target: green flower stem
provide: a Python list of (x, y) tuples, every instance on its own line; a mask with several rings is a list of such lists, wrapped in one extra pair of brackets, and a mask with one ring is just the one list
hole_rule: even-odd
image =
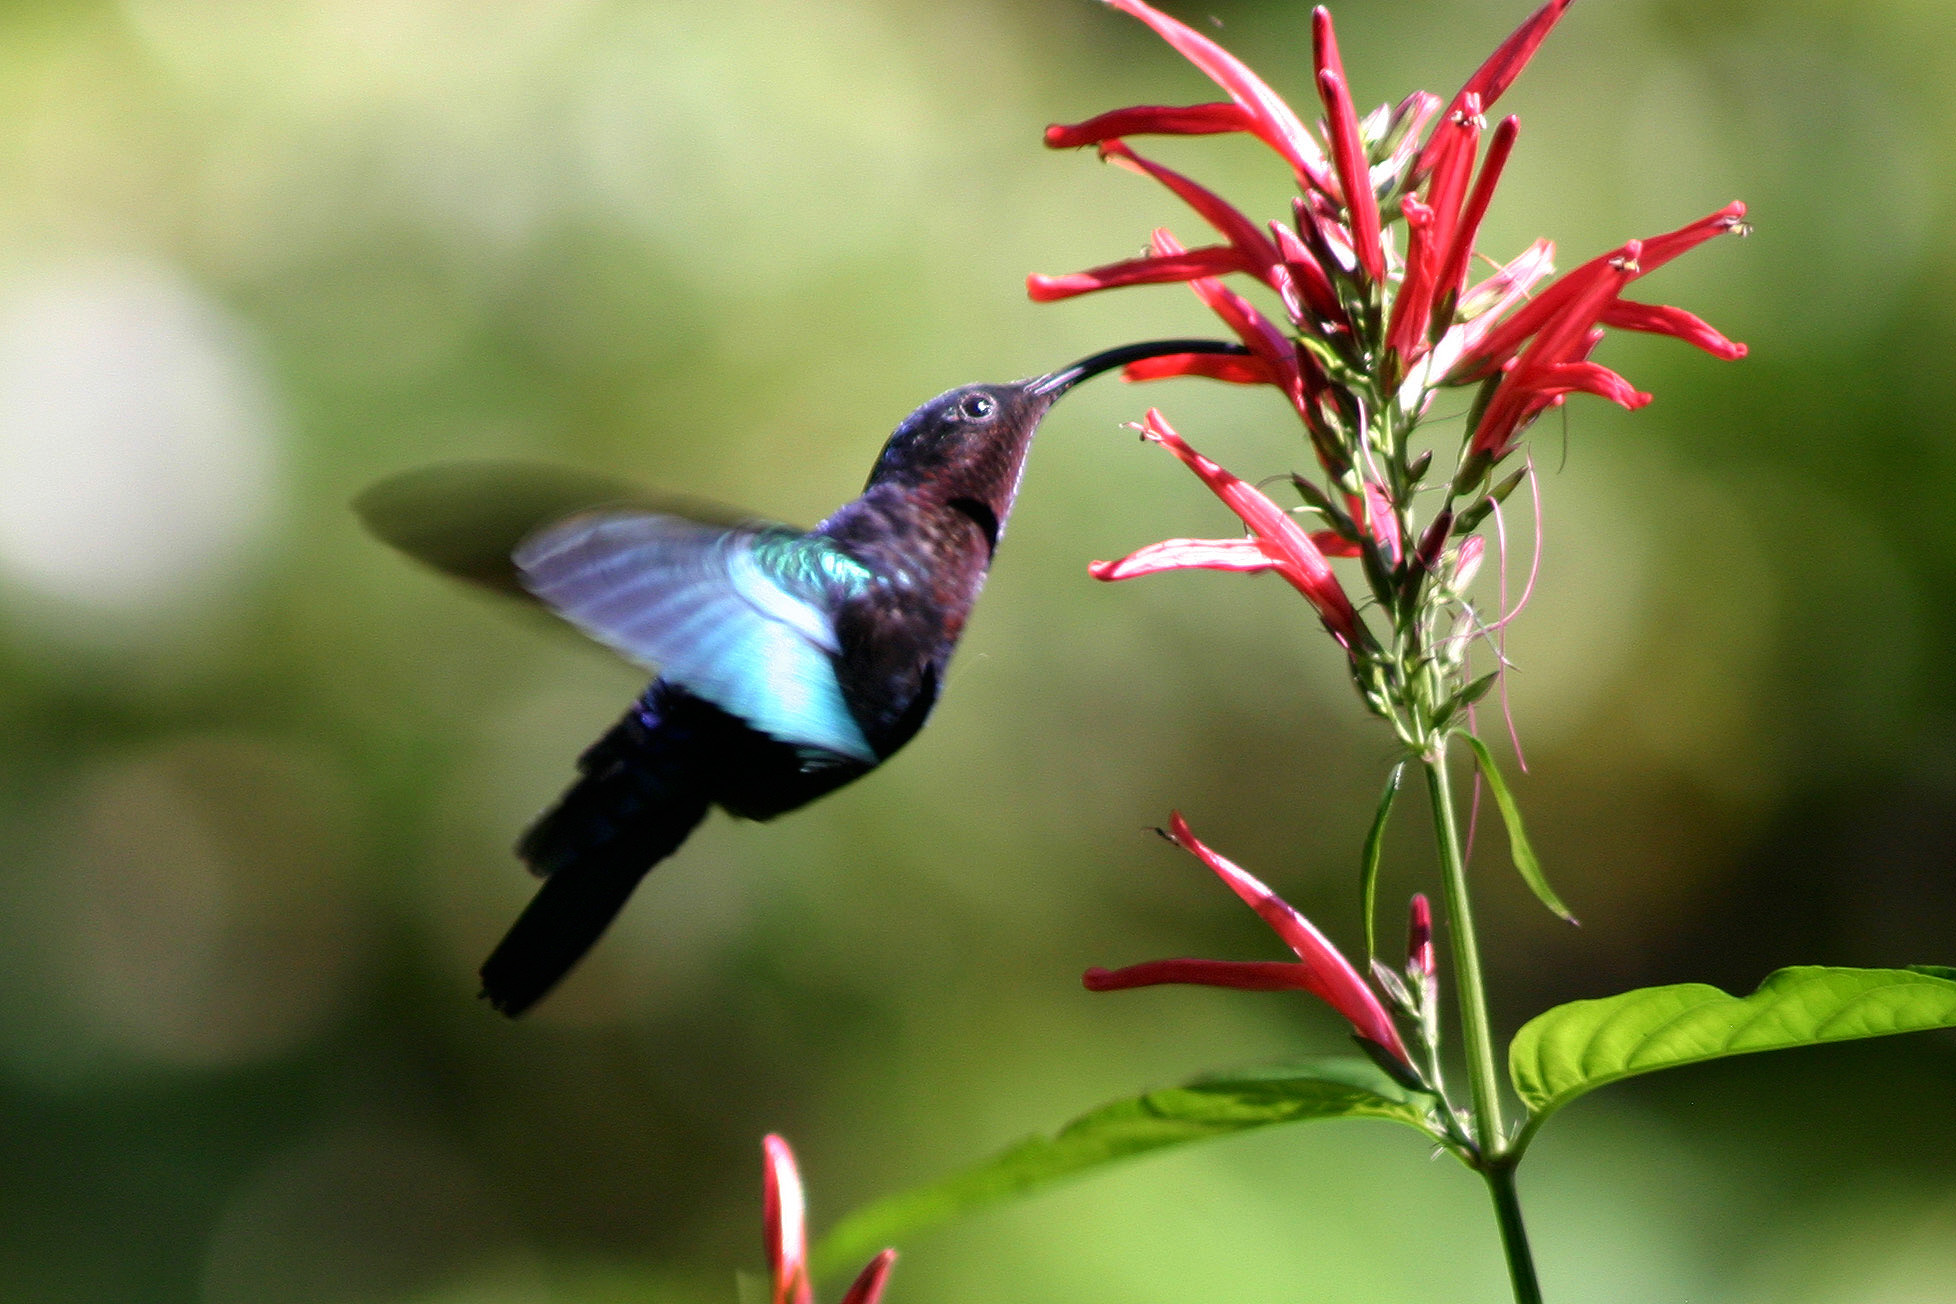
[(1543, 1299), (1533, 1263), (1515, 1182), (1515, 1156), (1509, 1156), (1491, 1163), (1482, 1170), (1493, 1199), (1517, 1304), (1541, 1304)]
[(1505, 1141), (1495, 1057), (1489, 1023), (1476, 930), (1473, 920), (1457, 822), (1446, 765), (1446, 741), (1442, 737), (1424, 757), (1437, 843), (1442, 865), (1449, 923), (1448, 940), (1451, 949), (1474, 1116), (1476, 1143), (1489, 1164), (1501, 1157)]
[(1542, 1300), (1515, 1186), (1514, 1169), (1519, 1156), (1510, 1150), (1502, 1117), (1499, 1084), (1481, 966), (1447, 764), (1445, 737), (1435, 743), (1424, 757), (1437, 843), (1442, 864), (1449, 922), (1448, 941), (1451, 949), (1472, 1100), (1477, 1163), (1492, 1197), (1517, 1304), (1541, 1304)]

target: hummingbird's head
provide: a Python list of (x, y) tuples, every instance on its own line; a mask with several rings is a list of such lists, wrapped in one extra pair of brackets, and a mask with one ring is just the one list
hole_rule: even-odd
[[(869, 484), (892, 482), (920, 488), (935, 487), (966, 495), (985, 494), (995, 510), (1009, 507), (1031, 438), (1051, 406), (1081, 381), (1136, 361), (1175, 354), (1248, 352), (1242, 346), (1211, 340), (1168, 340), (1133, 344), (1098, 353), (1059, 370), (1013, 383), (967, 385), (942, 393), (916, 409), (894, 431), (872, 471)], [(1001, 490), (1004, 498), (995, 501), (991, 495)]]
[(989, 548), (995, 549), (1016, 496), (1031, 440), (1041, 419), (1059, 396), (1059, 392), (1036, 392), (1037, 380), (1015, 383), (966, 385), (939, 395), (910, 414), (891, 435), (870, 474), (867, 489), (888, 486), (919, 505), (933, 504), (966, 515), (979, 527)]
[(1044, 416), (1061, 397), (1081, 381), (1140, 359), (1187, 353), (1243, 353), (1243, 346), (1208, 340), (1171, 340), (1134, 344), (1096, 354), (1057, 371), (1012, 383), (967, 385), (942, 393), (916, 409), (893, 432), (871, 472), (868, 487), (888, 484), (965, 512), (979, 522), (994, 547), (1017, 495), (1031, 440)]
[(1015, 484), (1033, 432), (1060, 394), (1035, 392), (1036, 380), (1015, 383), (965, 385), (934, 397), (910, 414), (893, 432), (872, 470), (869, 484), (894, 483), (923, 490), (940, 490), (950, 495), (983, 495), (989, 501), (989, 490), (1000, 484)]

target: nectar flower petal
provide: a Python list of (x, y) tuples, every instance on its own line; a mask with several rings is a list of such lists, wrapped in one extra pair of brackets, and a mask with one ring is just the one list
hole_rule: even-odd
[(1455, 593), (1464, 595), (1478, 573), (1485, 555), (1485, 541), (1483, 536), (1476, 534), (1470, 536), (1461, 544), (1452, 574), (1447, 581), (1449, 586)]
[[(1190, 287), (1238, 336), (1281, 381), (1281, 387), (1301, 410), (1306, 400), (1306, 387), (1296, 348), (1287, 335), (1265, 317), (1246, 299), (1230, 290), (1218, 280), (1207, 277), (1191, 279)], [(1168, 231), (1160, 228), (1153, 233), (1152, 245), (1157, 255), (1170, 256), (1186, 252)]]
[(1143, 435), (1164, 447), (1185, 464), (1258, 536), (1271, 554), (1284, 559), (1279, 571), (1314, 606), (1326, 626), (1347, 650), (1358, 646), (1365, 636), (1356, 612), (1326, 560), (1297, 521), (1262, 492), (1191, 448), (1169, 427), (1157, 409), (1150, 409), (1144, 418)]
[(1273, 555), (1260, 540), (1247, 538), (1215, 540), (1178, 538), (1147, 546), (1116, 561), (1096, 561), (1089, 564), (1089, 575), (1096, 580), (1112, 582), (1173, 570), (1200, 569), (1253, 573), (1283, 566), (1284, 559)]
[(1097, 967), (1089, 968), (1083, 976), (1083, 984), (1088, 990), (1100, 992), (1169, 984), (1203, 985), (1255, 991), (1312, 990), (1309, 966), (1295, 962), (1228, 961), (1196, 959), (1172, 959), (1142, 963), (1113, 970)]
[[(1519, 364), (1502, 382), (1474, 434), (1469, 450), (1498, 460), (1510, 451), (1515, 437), (1545, 408), (1560, 405), (1569, 393), (1588, 393), (1603, 397), (1631, 411), (1650, 403), (1652, 395), (1636, 390), (1623, 376), (1598, 364), (1582, 360), (1530, 366)], [(1594, 344), (1593, 337), (1585, 343), (1584, 352)]]
[(1291, 164), (1301, 185), (1324, 192), (1331, 190), (1324, 154), (1289, 105), (1242, 62), (1214, 42), (1139, 0), (1106, 0), (1110, 5), (1141, 20), (1230, 95), (1251, 117), (1255, 134)]
[(1309, 537), (1312, 542), (1326, 557), (1355, 558), (1361, 555), (1361, 550), (1358, 544), (1333, 530), (1310, 531)]
[(1100, 290), (1140, 284), (1174, 283), (1252, 270), (1238, 250), (1225, 246), (1211, 246), (1166, 256), (1144, 256), (1069, 274), (1055, 275), (1034, 274), (1027, 277), (1027, 295), (1035, 302), (1053, 302)]
[(1573, 0), (1549, 0), (1520, 25), (1484, 63), (1462, 88), (1457, 100), (1464, 102), (1468, 94), (1477, 94), (1485, 107), (1490, 107), (1513, 84)]
[(1280, 261), (1277, 249), (1256, 223), (1219, 196), (1180, 174), (1138, 155), (1119, 141), (1111, 141), (1102, 147), (1102, 157), (1161, 182), (1192, 208), (1241, 254), (1246, 270), (1267, 280), (1270, 268)]
[[(1317, 329), (1325, 331), (1348, 329), (1348, 319), (1326, 274), (1321, 262), (1300, 239), (1281, 223), (1273, 221), (1268, 227), (1276, 247), (1304, 304), (1315, 318)], [(1304, 327), (1306, 320), (1298, 320), (1296, 324)]]
[[(1490, 108), (1514, 82), (1573, 0), (1548, 0), (1506, 39), (1468, 80), (1449, 106), (1449, 115), (1463, 107), (1469, 94), (1478, 95), (1483, 112)], [(1433, 148), (1430, 144), (1420, 160), (1420, 171), (1432, 166)]]
[(1556, 363), (1587, 355), (1601, 337), (1590, 338), (1595, 324), (1607, 305), (1616, 299), (1623, 288), (1640, 274), (1642, 241), (1631, 240), (1604, 263), (1585, 265), (1567, 278), (1577, 287), (1564, 301), (1561, 310), (1544, 322), (1530, 344), (1518, 356), (1516, 373), (1524, 373), (1531, 367)]
[(1129, 363), (1123, 371), (1124, 381), (1135, 382), (1185, 376), (1196, 376), (1237, 384), (1278, 384), (1277, 377), (1261, 359), (1253, 356), (1222, 354), (1170, 354)]
[(898, 1256), (894, 1249), (884, 1249), (862, 1271), (843, 1298), (840, 1304), (878, 1304), (892, 1268)]
[(1568, 393), (1583, 392), (1607, 399), (1631, 410), (1647, 405), (1653, 399), (1650, 394), (1636, 390), (1626, 378), (1606, 367), (1588, 360), (1555, 364), (1545, 369), (1541, 380), (1533, 386), (1536, 393), (1557, 397)]
[[(1456, 373), (1455, 379), (1476, 379), (1495, 370), (1518, 349), (1520, 344), (1566, 311), (1571, 300), (1584, 291), (1605, 268), (1626, 256), (1629, 244), (1591, 259), (1565, 275), (1487, 336), (1481, 345), (1465, 356), (1463, 369)], [(1738, 200), (1707, 216), (1674, 231), (1639, 241), (1631, 280), (1646, 275), (1698, 245), (1722, 234), (1746, 234), (1749, 230), (1744, 221), (1746, 205)]]
[(812, 1289), (808, 1274), (804, 1194), (793, 1151), (782, 1137), (771, 1133), (764, 1138), (764, 1231), (766, 1252), (773, 1282), (772, 1304), (812, 1304)]
[(1553, 241), (1541, 237), (1508, 263), (1503, 265), (1464, 294), (1455, 310), (1467, 328), (1478, 328), (1481, 336), (1498, 323), (1502, 315), (1523, 301), (1536, 284), (1553, 273), (1555, 248)]
[(1426, 350), (1428, 321), (1435, 287), (1434, 273), (1437, 256), (1434, 247), (1434, 211), (1411, 195), (1402, 198), (1402, 209), (1408, 228), (1408, 246), (1405, 272), (1393, 302), (1387, 329), (1387, 343), (1406, 367)]
[[(1519, 121), (1510, 115), (1498, 124), (1489, 142), (1479, 175), (1451, 234), (1436, 279), (1436, 295), (1457, 297), (1465, 284), (1474, 243), (1500, 177), (1518, 135)], [(1444, 327), (1444, 322), (1435, 324), (1436, 330)]]
[(1744, 220), (1748, 208), (1743, 201), (1733, 201), (1719, 210), (1674, 231), (1646, 238), (1642, 242), (1640, 275), (1649, 274), (1684, 253), (1718, 236), (1730, 234), (1742, 237), (1749, 234), (1751, 229)]
[(1449, 113), (1436, 129), (1433, 139), (1435, 147), (1425, 201), (1434, 212), (1432, 258), (1435, 265), (1427, 269), (1429, 276), (1437, 271), (1437, 265), (1451, 246), (1471, 177), (1484, 123), (1478, 95), (1468, 95), (1463, 106)]
[(1736, 360), (1747, 356), (1747, 345), (1729, 339), (1700, 318), (1682, 308), (1647, 304), (1619, 299), (1604, 309), (1600, 319), (1602, 325), (1637, 331), (1669, 335), (1694, 345), (1722, 360)]
[[(804, 1193), (793, 1151), (784, 1138), (770, 1133), (764, 1139), (764, 1242), (772, 1280), (771, 1304), (814, 1304), (805, 1230), (806, 1211)], [(885, 1249), (867, 1265), (845, 1296), (842, 1304), (877, 1304), (897, 1254), (894, 1249)]]
[(1255, 131), (1255, 122), (1240, 105), (1230, 102), (1180, 106), (1136, 106), (1109, 111), (1077, 124), (1052, 124), (1045, 129), (1044, 142), (1050, 148), (1077, 148), (1131, 135), (1200, 135)]
[(1351, 965), (1308, 920), (1253, 876), (1196, 839), (1180, 812), (1173, 812), (1167, 834), (1170, 840), (1195, 856), (1213, 871), (1291, 947), (1305, 972), (1298, 975), (1296, 985), (1319, 997), (1350, 1022), (1361, 1037), (1375, 1043), (1409, 1066), (1412, 1062), (1388, 1011)]
[(1384, 280), (1384, 264), (1380, 238), (1380, 216), (1371, 184), (1370, 168), (1329, 11), (1320, 5), (1312, 11), (1314, 58), (1317, 85), (1325, 111), (1334, 162), (1350, 222), (1350, 228), (1358, 261), (1375, 284)]

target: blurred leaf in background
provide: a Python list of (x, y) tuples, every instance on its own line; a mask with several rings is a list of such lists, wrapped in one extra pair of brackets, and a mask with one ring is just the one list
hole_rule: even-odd
[[(1352, 949), (1351, 880), (1383, 757), (1317, 642), (1275, 584), (1093, 586), (1083, 564), (1171, 533), (1214, 533), (1217, 511), (1117, 427), (1151, 402), (1246, 475), (1282, 472), (1304, 454), (1262, 397), (1184, 383), (1142, 394), (1102, 381), (1047, 423), (1012, 532), (931, 730), (874, 777), (778, 827), (714, 822), (648, 882), (607, 947), (526, 1023), (511, 1027), (474, 1001), (474, 968), (529, 888), (508, 846), (640, 683), (634, 673), (515, 610), (443, 584), (358, 533), (346, 502), (369, 481), (430, 460), (504, 455), (562, 461), (806, 523), (851, 493), (888, 428), (923, 397), (964, 381), (1026, 376), (1112, 342), (1187, 332), (1202, 316), (1183, 290), (1033, 309), (1023, 273), (1098, 261), (1187, 216), (1145, 182), (1039, 145), (1039, 129), (1119, 102), (1202, 98), (1196, 75), (1114, 14), (1062, 0), (465, 3), (461, 0), (38, 0), (0, 12), (0, 1181), (0, 1296), (46, 1301), (725, 1301), (755, 1265), (753, 1144), (770, 1127), (793, 1133), (826, 1217), (1198, 1068), (1337, 1050), (1334, 1021), (1191, 989), (1096, 1005), (1077, 985), (1087, 963), (1257, 944), (1143, 832), (1180, 806)], [(1586, 926), (1566, 934), (1505, 873), (1486, 876), (1501, 1021), (1638, 984), (1701, 981), (1742, 992), (1786, 962), (1882, 965), (1956, 957), (1956, 581), (1947, 562), (1956, 486), (1944, 360), (1955, 351), (1956, 11), (1928, 0), (1577, 7), (1511, 98), (1528, 125), (1483, 240), (1498, 250), (1555, 230), (1566, 262), (1744, 196), (1759, 234), (1666, 276), (1754, 351), (1734, 369), (1628, 339), (1609, 347), (1662, 401), (1631, 420), (1596, 404), (1536, 428), (1547, 547), (1537, 604), (1514, 626), (1512, 698), (1532, 770), (1518, 782), (1545, 867)], [(1938, 1296), (1956, 1282), (1956, 1137), (1911, 1102), (1947, 1097), (1956, 1045), (1935, 1037), (1690, 1070), (1581, 1105), (1537, 1153), (1530, 1192), (1547, 1291), (1558, 1301), (1689, 1297), (1830, 1304)], [(1503, 1283), (1476, 1194), (1393, 1128), (1246, 1138), (1134, 1166), (906, 1247), (892, 1299), (1499, 1298)], [(1463, 0), (1353, 0), (1337, 13), (1358, 100), (1457, 81), (1520, 12)], [(1284, 92), (1309, 99), (1305, 8), (1224, 0), (1201, 9)], [(1233, 194), (1284, 193), (1255, 147), (1220, 147), (1204, 178)], [(1387, 884), (1422, 885), (1431, 867), (1392, 843)]]

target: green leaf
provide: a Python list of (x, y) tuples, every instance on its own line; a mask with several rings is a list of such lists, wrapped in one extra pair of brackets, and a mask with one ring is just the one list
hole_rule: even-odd
[(1740, 999), (1703, 983), (1639, 989), (1606, 998), (1574, 1002), (1551, 1009), (1524, 1025), (1510, 1046), (1510, 1072), (1517, 1093), (1532, 1112), (1522, 1140), (1549, 1114), (1588, 1091), (1627, 1077), (1727, 1056), (1937, 1028), (1956, 1027), (1956, 980), (1952, 969), (1859, 969), (1810, 966), (1781, 969), (1768, 977), (1752, 995)]
[(869, 1204), (846, 1217), (821, 1243), (814, 1258), (817, 1275), (853, 1269), (882, 1248), (972, 1211), (999, 1204), (1113, 1162), (1155, 1151), (1276, 1124), (1340, 1117), (1389, 1119), (1427, 1132), (1428, 1098), (1408, 1092), (1370, 1062), (1354, 1057), (1336, 1057), (1203, 1079), (1103, 1106), (1069, 1123), (1052, 1137), (1033, 1137), (972, 1168), (933, 1183)]
[(1906, 967), (1911, 972), (1956, 981), (1956, 967), (1935, 965), (1917, 964)]
[(1525, 882), (1541, 902), (1554, 913), (1572, 925), (1578, 922), (1549, 885), (1527, 837), (1518, 805), (1484, 743), (1472, 734), (1464, 732), (1461, 736), (1472, 751), (1505, 825), (1513, 862)]
[(1435, 728), (1443, 727), (1461, 711), (1481, 700), (1499, 679), (1502, 672), (1497, 670), (1486, 674), (1468, 684), (1461, 692), (1444, 704), (1434, 717), (1433, 724)]
[(1375, 912), (1376, 886), (1382, 855), (1385, 832), (1403, 777), (1406, 763), (1400, 762), (1392, 767), (1363, 846), (1361, 870), (1361, 904), (1366, 936), (1366, 948), (1368, 960), (1376, 954), (1375, 933)]

